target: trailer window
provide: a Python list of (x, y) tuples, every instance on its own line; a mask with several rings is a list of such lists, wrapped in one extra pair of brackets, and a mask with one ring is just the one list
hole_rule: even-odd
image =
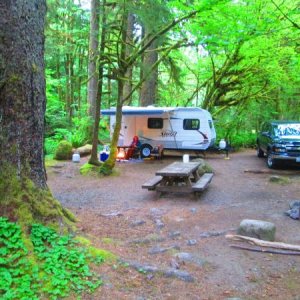
[(183, 129), (186, 130), (198, 130), (200, 127), (200, 120), (198, 119), (184, 119), (183, 122)]
[(148, 118), (148, 128), (153, 129), (162, 129), (163, 127), (163, 119), (161, 118)]

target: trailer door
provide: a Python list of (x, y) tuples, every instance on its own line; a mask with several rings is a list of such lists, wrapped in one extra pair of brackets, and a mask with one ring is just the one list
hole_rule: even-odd
[(136, 117), (134, 116), (123, 116), (122, 123), (122, 130), (124, 137), (124, 145), (130, 145), (133, 139), (133, 138), (136, 134)]

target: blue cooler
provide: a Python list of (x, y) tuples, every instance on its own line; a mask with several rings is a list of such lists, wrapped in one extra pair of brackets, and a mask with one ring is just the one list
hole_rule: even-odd
[(105, 151), (101, 151), (103, 152), (100, 152), (100, 161), (104, 162), (105, 161), (108, 159), (109, 155), (110, 154)]

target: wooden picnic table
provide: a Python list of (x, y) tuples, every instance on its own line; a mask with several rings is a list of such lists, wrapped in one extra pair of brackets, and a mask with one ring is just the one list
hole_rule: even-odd
[(201, 162), (175, 162), (160, 170), (156, 171), (155, 176), (142, 185), (142, 188), (146, 188), (149, 190), (155, 190), (162, 193), (192, 193), (196, 194), (204, 190), (208, 185), (213, 177), (213, 173), (206, 173), (200, 177), (198, 170), (201, 165)]

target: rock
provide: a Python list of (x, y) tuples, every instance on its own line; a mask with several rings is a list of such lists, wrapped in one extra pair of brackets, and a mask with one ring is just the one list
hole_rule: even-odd
[(202, 266), (207, 263), (204, 259), (198, 256), (191, 253), (185, 252), (179, 252), (181, 253), (176, 253), (174, 256), (180, 261), (178, 262), (182, 262), (186, 263), (187, 262), (192, 263), (198, 266)]
[(154, 234), (150, 234), (143, 238), (139, 239), (135, 239), (129, 242), (129, 243), (138, 244), (149, 244), (153, 242), (155, 243), (155, 242), (157, 243), (165, 241), (165, 238), (162, 237)]
[(173, 239), (180, 236), (181, 234), (181, 232), (179, 231), (173, 231), (175, 232), (170, 232), (168, 235), (169, 237)]
[(167, 277), (175, 277), (182, 280), (186, 282), (194, 282), (194, 279), (191, 274), (188, 273), (188, 272), (175, 269), (171, 269), (166, 271), (165, 270), (164, 275)]
[(166, 213), (161, 209), (157, 208), (152, 208), (151, 207), (150, 212), (153, 217), (160, 217)]
[(192, 160), (193, 161), (201, 162), (201, 164), (199, 168), (198, 167), (198, 172), (200, 176), (204, 174), (205, 173), (213, 173), (213, 169), (212, 168), (204, 159), (200, 158), (197, 158)]
[(155, 224), (158, 229), (160, 229), (164, 227), (166, 225), (159, 219), (155, 219)]
[(172, 258), (170, 262), (170, 266), (174, 269), (179, 269), (180, 267), (179, 261), (178, 263), (177, 260), (173, 258)]
[(137, 220), (131, 223), (132, 228), (133, 227), (140, 226), (146, 223), (146, 221), (142, 220)]
[(275, 183), (284, 184), (282, 185), (289, 183), (290, 181), (288, 177), (279, 176), (277, 175), (272, 175), (274, 176), (270, 176), (269, 181)]
[(290, 201), (289, 205), (291, 209), (298, 208), (300, 208), (300, 201), (299, 200), (296, 200), (291, 202)]
[(197, 209), (195, 208), (191, 208), (190, 211), (192, 213), (196, 213), (197, 211)]
[(162, 248), (158, 246), (156, 246), (152, 248), (147, 252), (150, 254), (158, 254), (166, 252), (173, 249), (178, 250), (180, 250), (180, 247), (177, 245), (173, 245), (173, 246)]
[(296, 207), (296, 208), (291, 209), (284, 213), (293, 219), (296, 219), (294, 220), (300, 219), (300, 207)]
[(226, 231), (213, 231), (205, 232), (200, 234), (200, 238), (219, 237), (217, 236), (225, 235), (227, 233), (227, 229)]
[(118, 212), (114, 212), (103, 214), (101, 214), (101, 216), (106, 217), (116, 217), (123, 216), (123, 214), (121, 212), (117, 211)]
[(242, 235), (256, 238), (269, 241), (273, 241), (275, 240), (275, 236), (276, 228), (274, 224), (273, 223), (259, 220), (252, 220), (246, 219), (241, 222), (237, 232), (240, 235)]
[(197, 240), (193, 239), (187, 241), (187, 245), (192, 246), (197, 244)]
[(172, 268), (168, 269), (161, 269), (155, 266), (148, 265), (144, 265), (138, 262), (127, 261), (123, 263), (125, 263), (134, 268), (138, 271), (140, 272), (147, 273), (157, 273), (163, 276), (168, 277), (172, 277), (177, 278), (186, 282), (194, 282), (194, 278), (193, 277), (190, 273)]
[(298, 200), (294, 200), (296, 201), (293, 201), (289, 203), (290, 209), (291, 210), (286, 211), (285, 214), (293, 219), (298, 220), (296, 219), (300, 219), (300, 201)]

